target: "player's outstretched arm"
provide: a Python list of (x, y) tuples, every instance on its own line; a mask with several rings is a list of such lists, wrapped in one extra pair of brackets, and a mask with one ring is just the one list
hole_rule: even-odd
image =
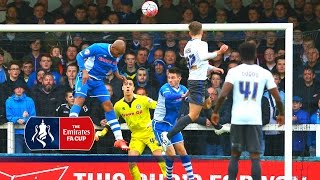
[(121, 80), (125, 82), (127, 81), (126, 77), (122, 75), (119, 74), (119, 71), (115, 71), (114, 73), (115, 77), (116, 77)]

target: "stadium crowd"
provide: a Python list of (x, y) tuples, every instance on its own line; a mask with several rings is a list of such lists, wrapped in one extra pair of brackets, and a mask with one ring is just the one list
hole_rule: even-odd
[[(190, 38), (187, 32), (154, 32), (83, 32), (79, 33), (59, 32), (33, 33), (4, 32), (0, 33), (0, 113), (1, 124), (10, 121), (23, 125), (29, 116), (57, 116), (64, 117), (69, 116), (69, 112), (74, 100), (72, 94), (78, 67), (76, 61), (76, 56), (79, 51), (96, 42), (104, 42), (111, 43), (118, 38), (126, 41), (127, 51), (118, 65), (119, 73), (134, 80), (136, 89), (143, 92), (152, 99), (157, 100), (159, 88), (166, 82), (166, 70), (172, 67), (178, 67), (183, 73), (181, 84), (187, 86), (188, 67), (183, 55), (184, 47)], [(293, 7), (287, 1), (261, 0), (254, 0), (249, 5), (244, 6), (241, 0), (224, 0), (224, 7), (215, 7), (216, 0), (179, 0), (178, 4), (173, 5), (173, 0), (159, 0), (159, 13), (154, 17), (148, 17), (142, 14), (140, 9), (133, 13), (133, 0), (112, 0), (112, 7), (107, 6), (109, 0), (84, 0), (76, 6), (71, 5), (69, 0), (60, 0), (61, 5), (52, 11), (48, 12), (48, 0), (39, 0), (32, 8), (27, 1), (15, 0), (9, 4), (7, 0), (1, 0), (0, 5), (0, 23), (5, 24), (154, 24), (177, 24), (182, 23), (187, 24), (195, 20), (204, 23), (293, 23), (294, 29), (293, 44), (294, 52), (292, 61), (294, 65), (293, 74), (293, 124), (319, 124), (320, 102), (319, 94), (320, 88), (320, 65), (319, 58), (320, 38), (318, 34), (320, 27), (320, 1), (293, 0)], [(219, 56), (209, 61), (211, 65), (224, 69), (225, 74), (213, 73), (208, 76), (208, 92), (214, 104), (220, 91), (226, 75), (229, 69), (240, 64), (241, 60), (237, 48), (239, 44), (245, 41), (255, 43), (257, 48), (258, 55), (256, 60), (257, 64), (272, 72), (281, 93), (284, 104), (285, 83), (285, 60), (284, 31), (237, 31), (227, 32), (219, 31), (211, 32), (207, 31), (202, 38), (209, 43), (209, 51), (216, 51), (223, 44), (227, 44), (230, 48), (224, 56)], [(184, 130), (186, 147), (189, 154), (216, 155), (230, 155), (229, 133), (218, 135), (210, 131), (200, 131), (196, 133)], [(293, 154), (299, 156), (315, 155), (315, 132), (293, 132)], [(284, 133), (277, 131), (264, 132), (265, 145), (262, 149), (264, 155), (273, 156), (282, 156), (284, 152)], [(104, 117), (103, 111), (96, 98), (88, 98), (79, 115), (89, 115), (96, 125), (100, 126), (100, 122)], [(103, 80), (112, 97), (113, 104), (123, 97), (121, 89), (123, 83), (111, 73)], [(273, 98), (265, 92), (264, 114), (264, 124), (276, 123), (275, 118), (277, 110)], [(112, 148), (114, 138), (110, 132), (106, 137), (97, 142), (90, 153), (121, 153)], [(222, 124), (230, 123), (232, 98), (229, 97), (224, 106), (224, 111), (220, 115)], [(6, 132), (1, 130), (2, 137), (0, 143), (1, 152), (6, 153)], [(16, 140), (23, 142), (23, 131), (16, 131)], [(16, 152), (28, 152), (22, 147), (16, 147)], [(129, 140), (130, 132), (124, 132), (125, 139)], [(207, 126), (211, 125), (208, 120)]]

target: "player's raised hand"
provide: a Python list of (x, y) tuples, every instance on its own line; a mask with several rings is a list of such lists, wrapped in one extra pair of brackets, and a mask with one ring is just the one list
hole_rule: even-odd
[(283, 115), (278, 115), (276, 119), (277, 119), (277, 122), (279, 125), (280, 126), (284, 125), (285, 121), (285, 119)]
[(213, 69), (213, 72), (217, 73), (224, 74), (224, 70), (221, 68), (217, 68), (217, 67)]
[(218, 125), (219, 121), (219, 114), (214, 112), (213, 112), (211, 116), (211, 119), (210, 120), (212, 124), (217, 125)]
[(90, 77), (87, 71), (85, 70), (83, 70), (82, 73), (82, 83), (83, 85), (88, 81), (86, 80), (90, 79)]
[(220, 48), (221, 53), (225, 53), (228, 49), (228, 46), (225, 44), (223, 44)]

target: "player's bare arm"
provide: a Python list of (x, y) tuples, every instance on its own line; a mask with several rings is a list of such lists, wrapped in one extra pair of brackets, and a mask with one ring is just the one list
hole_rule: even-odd
[(272, 88), (274, 89), (270, 89), (269, 91), (274, 98), (276, 103), (277, 108), (279, 112), (279, 115), (277, 117), (277, 123), (280, 125), (278, 126), (282, 126), (285, 123), (284, 118), (284, 107), (281, 101), (281, 100), (278, 89), (276, 88)]
[(115, 77), (116, 77), (121, 80), (125, 82), (127, 81), (126, 77), (122, 75), (121, 76), (117, 70), (116, 72), (114, 72)]

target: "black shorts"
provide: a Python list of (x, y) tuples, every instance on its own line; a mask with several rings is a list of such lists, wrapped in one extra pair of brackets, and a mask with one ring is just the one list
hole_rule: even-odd
[(189, 102), (195, 104), (199, 105), (203, 105), (205, 101), (209, 96), (208, 92), (207, 91), (207, 81), (205, 80), (188, 80), (188, 89), (190, 93), (188, 99), (189, 97)]
[(237, 150), (235, 151), (241, 152), (245, 150), (249, 152), (250, 153), (261, 153), (261, 149), (262, 133), (262, 126), (260, 125), (236, 125), (232, 124), (231, 127), (230, 134), (231, 146), (232, 150)]

